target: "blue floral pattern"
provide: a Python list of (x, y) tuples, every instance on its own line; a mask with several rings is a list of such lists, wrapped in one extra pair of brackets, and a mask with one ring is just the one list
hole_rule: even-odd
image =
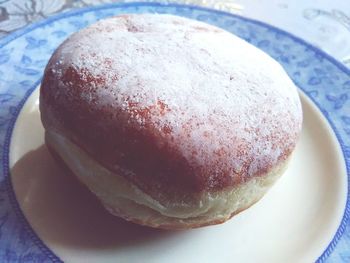
[[(265, 24), (222, 12), (200, 8), (178, 5), (164, 5), (153, 3), (131, 3), (127, 4), (116, 4), (90, 8), (62, 14), (26, 28), (0, 40), (0, 181), (0, 262), (61, 262), (59, 258), (53, 254), (36, 235), (25, 219), (17, 203), (9, 178), (8, 155), (11, 132), (17, 116), (24, 102), (39, 83), (46, 63), (57, 46), (68, 36), (74, 32), (102, 18), (121, 13), (140, 13), (149, 12), (168, 13), (180, 15), (204, 21), (216, 25), (236, 34), (265, 51), (280, 62), (293, 80), (314, 102), (321, 110), (329, 121), (337, 136), (343, 150), (348, 172), (350, 165), (350, 71), (327, 55), (299, 39)], [(332, 242), (317, 261), (324, 262), (328, 257), (327, 262), (350, 262), (350, 227), (346, 228), (350, 208), (348, 200), (343, 220)], [(336, 249), (334, 246), (340, 240)], [(344, 232), (343, 239), (339, 239)]]

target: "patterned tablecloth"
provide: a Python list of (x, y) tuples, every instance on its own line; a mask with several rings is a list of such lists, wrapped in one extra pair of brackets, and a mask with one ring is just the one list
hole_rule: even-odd
[[(283, 0), (213, 0), (181, 0), (176, 2), (199, 5), (223, 10), (262, 21), (285, 30), (297, 36), (302, 38), (323, 50), (350, 68), (350, 0), (327, 0), (309, 1), (297, 0), (293, 1)], [(78, 8), (94, 5), (113, 2), (114, 1), (108, 0), (0, 0), (0, 39), (14, 31), (34, 22), (39, 21), (57, 13), (64, 12)], [(332, 256), (328, 261), (333, 262), (350, 262), (350, 228), (348, 225), (347, 229)], [(350, 94), (345, 94), (346, 101)]]
[[(227, 11), (266, 22), (275, 26), (283, 29), (304, 39), (325, 51), (349, 67), (350, 67), (350, 2), (347, 0), (327, 0), (309, 1), (297, 0), (293, 1), (283, 0), (180, 0), (176, 1), (167, 1), (206, 6)], [(16, 30), (34, 22), (38, 21), (55, 14), (78, 8), (94, 5), (113, 2), (119, 2), (110, 0), (52, 0), (48, 1), (44, 0), (0, 0), (0, 38)], [(159, 0), (156, 2), (165, 2)], [(126, 2), (132, 2), (128, 0)]]

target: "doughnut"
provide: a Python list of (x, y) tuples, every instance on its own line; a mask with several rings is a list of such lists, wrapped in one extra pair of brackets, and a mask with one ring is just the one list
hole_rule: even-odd
[(101, 202), (110, 213), (135, 223), (155, 228), (170, 229), (186, 229), (222, 223), (259, 201), (286, 169), (298, 140), (302, 124), (302, 111), (297, 89), (279, 63), (257, 48), (225, 30), (195, 20), (164, 14), (126, 14), (102, 20), (72, 35), (57, 48), (46, 66), (40, 89), (40, 104), (41, 118), (45, 131), (45, 144)]

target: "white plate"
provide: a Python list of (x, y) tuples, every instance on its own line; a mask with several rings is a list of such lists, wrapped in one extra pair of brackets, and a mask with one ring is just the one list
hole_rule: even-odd
[[(331, 57), (300, 39), (267, 24), (219, 11), (192, 6), (152, 3), (117, 3), (63, 13), (18, 31), (0, 40), (0, 262), (55, 262), (81, 260), (94, 262), (100, 259), (121, 262), (246, 262), (309, 262), (313, 261), (322, 262), (328, 257), (331, 262), (350, 262), (350, 227), (346, 228), (350, 212), (350, 198), (348, 184), (350, 173), (350, 71)], [(146, 13), (168, 13), (187, 17), (207, 22), (223, 28), (237, 35), (266, 52), (282, 65), (291, 78), (306, 95), (303, 100), (306, 115), (302, 137), (289, 171), (264, 199), (255, 206), (223, 225), (189, 231), (175, 232), (156, 231), (126, 223), (111, 216), (103, 210), (95, 198), (76, 182), (73, 176), (67, 175), (58, 168), (42, 145), (42, 132), (39, 120), (35, 95), (30, 98), (18, 119), (18, 115), (31, 93), (39, 84), (45, 66), (53, 51), (72, 33), (102, 18), (123, 13)], [(23, 210), (19, 207), (14, 191), (14, 187)], [(347, 176), (344, 172), (347, 164)]]
[(38, 109), (38, 88), (27, 101), (18, 118), (13, 131), (10, 149), (10, 161), (12, 182), (20, 206), (25, 216), (37, 234), (51, 250), (63, 260), (69, 262), (167, 262), (214, 262), (259, 262), (312, 262), (325, 250), (341, 221), (346, 201), (347, 179), (343, 156), (333, 131), (323, 116), (308, 98), (302, 94), (304, 121), (302, 134), (288, 170), (264, 198), (255, 205), (224, 224), (187, 231), (164, 231), (154, 230), (127, 223), (108, 214), (94, 197), (70, 174), (60, 168), (52, 158), (44, 144), (43, 130)]

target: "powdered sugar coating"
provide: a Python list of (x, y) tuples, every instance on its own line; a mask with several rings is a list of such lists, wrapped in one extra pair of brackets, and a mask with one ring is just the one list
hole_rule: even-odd
[[(60, 46), (47, 66), (42, 87), (41, 109), (59, 120), (59, 125), (46, 120), (46, 128), (53, 127), (69, 134), (70, 138), (111, 169), (125, 169), (133, 172), (124, 174), (141, 188), (151, 194), (164, 188), (169, 182), (180, 185), (190, 181), (190, 191), (217, 190), (233, 186), (254, 176), (262, 175), (288, 157), (294, 148), (301, 128), (302, 116), (301, 107), (296, 88), (280, 65), (266, 54), (237, 37), (225, 31), (203, 23), (169, 15), (144, 14), (120, 16), (101, 21), (75, 34)], [(133, 164), (145, 161), (157, 163), (157, 156), (167, 156), (167, 160), (159, 171), (152, 165), (145, 165), (135, 168)]]

